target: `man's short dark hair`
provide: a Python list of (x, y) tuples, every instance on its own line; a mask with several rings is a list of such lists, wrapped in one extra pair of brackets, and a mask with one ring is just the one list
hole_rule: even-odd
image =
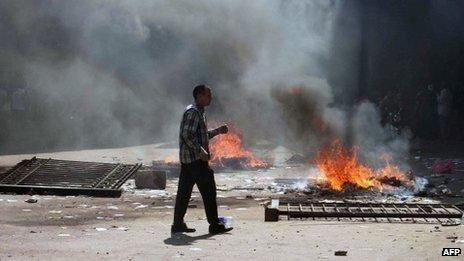
[(209, 87), (203, 84), (199, 85), (198, 85), (194, 87), (193, 91), (193, 95), (194, 99), (197, 99), (198, 95), (203, 94), (201, 93), (205, 92), (208, 88)]

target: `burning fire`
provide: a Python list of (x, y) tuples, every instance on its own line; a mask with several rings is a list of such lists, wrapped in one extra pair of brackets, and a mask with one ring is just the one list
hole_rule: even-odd
[(265, 162), (255, 157), (251, 151), (244, 149), (242, 143), (241, 139), (239, 135), (236, 131), (229, 129), (229, 132), (226, 134), (219, 135), (212, 139), (210, 145), (210, 151), (212, 155), (211, 163), (215, 165), (225, 166), (225, 160), (230, 159), (236, 159), (240, 160), (240, 164), (244, 166), (241, 167), (262, 167), (267, 166)]
[(179, 162), (178, 161), (178, 155), (174, 154), (172, 155), (170, 155), (164, 158), (164, 162), (167, 164), (171, 164)]
[(395, 181), (400, 182), (403, 184), (410, 185), (411, 181), (407, 177), (406, 173), (402, 172), (397, 166), (390, 165), (387, 159), (386, 161), (386, 166), (381, 169), (375, 170), (360, 163), (358, 159), (356, 148), (349, 150), (345, 148), (339, 140), (335, 140), (329, 147), (322, 149), (316, 159), (316, 164), (318, 168), (324, 175), (329, 185), (334, 189), (339, 191), (343, 190), (343, 184), (351, 184), (363, 188), (367, 188), (374, 187), (382, 190), (388, 181)]

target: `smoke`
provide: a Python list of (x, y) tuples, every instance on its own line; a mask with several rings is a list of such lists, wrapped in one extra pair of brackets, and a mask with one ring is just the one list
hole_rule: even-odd
[[(350, 41), (350, 49), (340, 44), (333, 44), (334, 29), (341, 5), (338, 1), (315, 0), (311, 1), (246, 1), (242, 0), (226, 1), (205, 0), (193, 1), (51, 1), (1, 1), (0, 6), (0, 32), (3, 36), (0, 45), (1, 86), (26, 86), (30, 111), (8, 122), (2, 137), (2, 153), (70, 148), (119, 146), (176, 140), (180, 117), (184, 107), (192, 101), (191, 88), (198, 83), (206, 83), (213, 87), (214, 101), (209, 111), (209, 117), (218, 121), (230, 121), (241, 129), (246, 143), (264, 139), (308, 153), (335, 137), (344, 138), (347, 127), (347, 112), (335, 103), (334, 93), (344, 93), (348, 97), (354, 97), (353, 90), (329, 81), (336, 72), (345, 77), (358, 74), (345, 63), (341, 69), (329, 61), (335, 52), (338, 60), (351, 59), (359, 46), (355, 41)], [(356, 110), (353, 120), (356, 143), (365, 149), (367, 159), (372, 160), (384, 152), (401, 156), (407, 150), (407, 137), (390, 135), (380, 124), (377, 110), (370, 104), (361, 104)]]
[(386, 162), (394, 163), (396, 164), (401, 163), (404, 170), (409, 170), (409, 166), (405, 163), (408, 156), (410, 135), (408, 131), (404, 131), (399, 134), (397, 132), (391, 125), (387, 124), (386, 126), (382, 127), (380, 123), (380, 114), (378, 108), (373, 104), (369, 102), (363, 102), (357, 106), (354, 113), (352, 126), (353, 130), (355, 143), (360, 149), (359, 154), (361, 158), (374, 167), (380, 167), (384, 166)]
[[(272, 96), (279, 105), (288, 131), (286, 135), (291, 146), (308, 156), (314, 153), (320, 147), (329, 143), (336, 138), (340, 139), (344, 137), (344, 132), (347, 126), (345, 120), (345, 113), (338, 108), (329, 106), (329, 102), (333, 99), (330, 86), (326, 82), (314, 81), (314, 80), (306, 85), (301, 85), (285, 89), (273, 89)], [(317, 88), (311, 87), (316, 86)]]
[[(210, 110), (210, 117), (232, 121), (240, 126), (248, 140), (260, 138), (274, 140), (286, 129), (270, 96), (271, 89), (277, 86), (284, 89), (297, 84), (306, 84), (314, 78), (324, 78), (327, 69), (323, 67), (329, 53), (330, 29), (337, 6), (335, 1), (288, 2), (284, 1), (141, 1), (45, 1), (3, 1), (0, 5), (2, 20), (0, 31), (4, 37), (1, 44), (2, 54), (0, 63), (3, 73), (0, 79), (2, 86), (26, 87), (29, 106), (28, 112), (7, 123), (2, 149), (9, 152), (47, 150), (51, 149), (130, 145), (151, 142), (155, 140), (175, 140), (180, 116), (185, 105), (191, 102), (191, 89), (196, 83), (207, 83), (213, 87), (215, 100)], [(325, 85), (312, 86), (315, 92), (330, 92)]]

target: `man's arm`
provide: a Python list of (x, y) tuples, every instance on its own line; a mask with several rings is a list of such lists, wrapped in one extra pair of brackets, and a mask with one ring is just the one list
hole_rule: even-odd
[(228, 132), (228, 128), (227, 125), (223, 125), (215, 129), (209, 130), (208, 131), (208, 138), (211, 139), (219, 134), (224, 134)]
[(211, 139), (218, 135), (219, 133), (219, 131), (217, 127), (216, 129), (208, 130), (208, 138)]

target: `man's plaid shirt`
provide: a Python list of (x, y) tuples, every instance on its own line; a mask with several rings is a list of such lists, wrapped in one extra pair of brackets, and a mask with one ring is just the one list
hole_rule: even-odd
[(202, 147), (209, 155), (209, 139), (210, 139), (218, 134), (218, 129), (207, 131), (207, 121), (203, 107), (192, 104), (185, 108), (182, 120), (180, 125), (179, 142), (180, 149), (179, 154), (180, 162), (185, 164), (193, 162), (200, 159), (200, 152)]

